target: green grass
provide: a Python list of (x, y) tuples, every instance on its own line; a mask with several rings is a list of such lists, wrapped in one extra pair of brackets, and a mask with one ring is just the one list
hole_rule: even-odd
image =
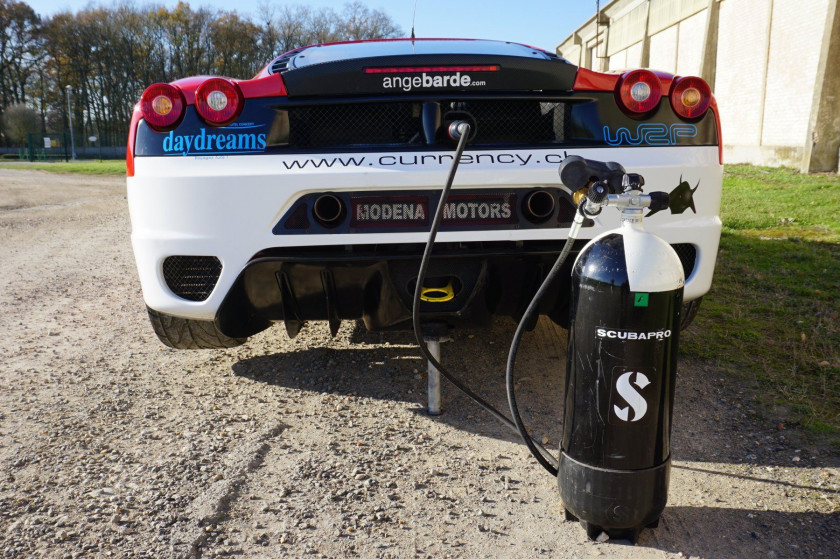
[(726, 166), (721, 213), (724, 226), (713, 286), (704, 300), (694, 326), (683, 336), (681, 349), (684, 355), (710, 359), (733, 375), (756, 381), (762, 388), (760, 397), (767, 404), (781, 405), (789, 410), (784, 422), (798, 422), (816, 434), (840, 434), (840, 175), (802, 175), (789, 169), (772, 169), (747, 166)]
[(21, 170), (38, 170), (57, 173), (84, 174), (91, 175), (125, 176), (126, 172), (126, 164), (124, 160), (92, 160), (90, 161), (58, 162), (48, 163), (20, 163), (8, 164), (0, 163), (0, 168), (16, 169)]

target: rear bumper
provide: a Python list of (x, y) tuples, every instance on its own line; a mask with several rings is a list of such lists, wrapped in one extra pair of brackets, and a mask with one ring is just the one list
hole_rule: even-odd
[[(386, 246), (379, 247), (349, 247), (338, 253), (316, 249), (279, 249), (264, 251), (248, 264), (229, 291), (216, 316), (217, 327), (230, 337), (246, 337), (257, 333), (275, 321), (285, 321), (294, 330), (307, 320), (326, 320), (335, 328), (342, 319), (363, 320), (368, 330), (410, 329), (412, 303), (423, 245)], [(420, 311), (424, 321), (442, 323), (454, 327), (473, 327), (486, 323), (492, 314), (520, 318), (558, 256), (564, 242), (531, 242), (521, 243), (504, 242), (461, 244), (437, 244), (429, 265), (424, 286), (451, 289), (451, 299), (420, 302)], [(541, 302), (539, 312), (563, 325), (567, 323), (571, 271), (576, 255), (587, 241), (577, 241), (554, 285)], [(675, 246), (688, 277), (696, 264), (696, 251), (692, 244)]]
[[(233, 331), (235, 297), (245, 278), (256, 274), (271, 278), (271, 289), (278, 290), (278, 277), (309, 278), (308, 282), (321, 286), (323, 272), (338, 282), (334, 310), (340, 318), (365, 318), (372, 326), (384, 328), (398, 325), (404, 313), (350, 301), (387, 295), (370, 287), (373, 278), (393, 274), (393, 267), (416, 267), (427, 232), (361, 232), (320, 235), (275, 235), (273, 228), (294, 203), (304, 195), (322, 192), (392, 191), (441, 189), (450, 162), (436, 158), (399, 160), (399, 154), (348, 154), (356, 159), (349, 165), (339, 160), (345, 155), (283, 155), (188, 157), (136, 157), (135, 176), (128, 179), (128, 196), (132, 227), (132, 241), (146, 304), (157, 311), (180, 317), (223, 322), (227, 333)], [(695, 194), (696, 213), (668, 215), (664, 211), (646, 220), (646, 228), (672, 244), (692, 244), (696, 251), (696, 263), (686, 282), (685, 300), (701, 297), (710, 287), (721, 229), (718, 216), (722, 174), (717, 147), (580, 148), (572, 150), (510, 150), (505, 158), (474, 157), (485, 152), (468, 152), (474, 159), (461, 163), (452, 193), (464, 188), (498, 189), (559, 187), (557, 167), (566, 155), (578, 154), (588, 158), (619, 161), (629, 171), (643, 174), (647, 182), (646, 190), (672, 191), (682, 180), (699, 187)], [(438, 235), (438, 243), (490, 247), (486, 254), (453, 251), (451, 255), (438, 257), (437, 262), (468, 260), (490, 277), (494, 269), (503, 271), (497, 279), (519, 295), (493, 294), (488, 308), (497, 312), (511, 301), (520, 301), (535, 273), (553, 260), (568, 231), (561, 228), (445, 231)], [(206, 300), (190, 301), (176, 295), (166, 283), (162, 263), (172, 255), (214, 256), (222, 263), (221, 273)], [(350, 268), (364, 270), (353, 291), (345, 287), (340, 275), (329, 270), (349, 267), (340, 257), (347, 254), (348, 246), (360, 257)], [(586, 239), (618, 226), (618, 212), (606, 211), (596, 219), (595, 227), (583, 229)], [(248, 300), (275, 309), (262, 319), (277, 320), (284, 311), (251, 293)], [(321, 251), (320, 260), (305, 259), (300, 251)], [(359, 252), (364, 246), (389, 256), (371, 257)], [(421, 247), (410, 255), (394, 249), (408, 246)], [(481, 318), (465, 312), (463, 323)], [(530, 274), (512, 275), (517, 268), (532, 270)], [(508, 244), (504, 254), (489, 256)], [(303, 320), (312, 314), (302, 309)], [(531, 246), (544, 247), (532, 252)]]

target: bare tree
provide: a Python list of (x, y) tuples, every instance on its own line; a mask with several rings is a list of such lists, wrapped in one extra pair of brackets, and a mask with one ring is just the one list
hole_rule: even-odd
[(91, 5), (76, 12), (62, 11), (42, 21), (24, 1), (0, 0), (0, 111), (7, 105), (28, 100), (39, 109), (42, 125), (52, 131), (67, 130), (67, 85), (71, 86), (74, 131), (80, 139), (96, 134), (104, 144), (124, 142), (133, 107), (145, 87), (156, 82), (168, 82), (193, 75), (220, 75), (248, 79), (275, 56), (307, 44), (396, 36), (402, 32), (383, 11), (370, 9), (358, 1), (346, 4), (340, 12), (327, 8), (316, 10), (304, 5), (261, 5), (255, 18), (229, 11), (194, 8), (184, 1), (172, 8), (156, 5), (137, 6), (130, 0), (120, 0), (115, 4)]
[(345, 23), (342, 35), (342, 40), (350, 40), (373, 39), (392, 37), (399, 35), (403, 32), (390, 18), (387, 14), (380, 10), (372, 10), (360, 2), (355, 1), (345, 5), (343, 14), (340, 19)]

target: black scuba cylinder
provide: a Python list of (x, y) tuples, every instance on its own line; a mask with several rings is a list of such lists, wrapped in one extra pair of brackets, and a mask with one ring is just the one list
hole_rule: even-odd
[(682, 265), (671, 247), (661, 239), (643, 230), (640, 213), (622, 214), (622, 227), (592, 240), (579, 254), (573, 269), (564, 423), (558, 478), (560, 493), (567, 515), (581, 520), (591, 538), (605, 531), (612, 538), (628, 538), (634, 541), (641, 528), (656, 524), (666, 504), (670, 465), (670, 437), (679, 326), (684, 280)]

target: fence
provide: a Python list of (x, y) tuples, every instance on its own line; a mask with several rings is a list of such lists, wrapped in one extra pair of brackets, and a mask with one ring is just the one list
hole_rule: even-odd
[[(75, 150), (78, 159), (124, 159), (126, 155), (126, 146), (106, 146), (102, 147), (94, 146), (77, 146)], [(26, 147), (0, 147), (0, 159), (5, 160), (11, 160), (30, 161), (30, 155), (28, 146)], [(64, 160), (63, 154), (59, 157), (46, 157), (47, 153), (41, 153), (41, 149), (35, 148), (31, 161), (59, 161)], [(73, 157), (70, 151), (70, 146), (67, 149), (67, 156), (68, 160)]]

